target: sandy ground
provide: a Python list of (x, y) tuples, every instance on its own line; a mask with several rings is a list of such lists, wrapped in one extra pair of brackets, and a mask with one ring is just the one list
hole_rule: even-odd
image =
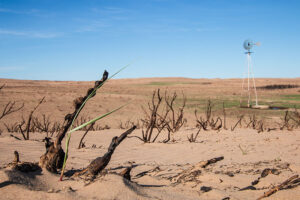
[[(0, 188), (1, 194), (0, 199), (114, 199), (222, 199), (226, 197), (233, 199), (255, 199), (274, 186), (282, 182), (293, 175), (300, 174), (300, 136), (299, 131), (284, 131), (259, 134), (255, 131), (247, 129), (238, 129), (233, 132), (223, 130), (218, 133), (211, 131), (200, 134), (196, 143), (189, 143), (185, 137), (194, 131), (189, 129), (177, 132), (174, 136), (175, 141), (168, 144), (160, 143), (145, 144), (135, 138), (128, 138), (117, 148), (107, 169), (117, 172), (124, 167), (134, 166), (131, 172), (132, 183), (115, 174), (108, 174), (85, 186), (85, 180), (72, 179), (67, 177), (62, 183), (58, 181), (60, 175), (54, 175), (44, 171), (34, 174), (27, 174), (12, 171), (7, 168), (0, 171)], [(116, 130), (112, 129), (98, 132), (90, 132), (86, 138), (86, 148), (77, 150), (78, 143), (83, 132), (78, 132), (72, 136), (71, 145), (67, 170), (85, 168), (91, 160), (104, 154), (113, 136), (121, 134), (123, 130)], [(20, 152), (21, 161), (38, 161), (44, 150), (44, 143), (40, 141), (44, 135), (37, 133), (31, 141), (23, 141), (17, 140), (4, 133), (0, 139), (0, 161), (2, 167), (13, 160), (13, 151), (16, 150)], [(280, 190), (268, 199), (300, 199), (300, 186), (292, 189)], [(248, 186), (259, 177), (265, 168), (277, 169), (279, 174), (271, 174), (261, 179), (259, 183), (255, 186), (256, 190), (239, 190)], [(203, 168), (197, 169), (197, 163), (220, 156), (224, 156), (223, 160)], [(188, 175), (193, 168), (199, 170), (198, 174), (177, 179), (181, 175)], [(212, 191), (204, 192), (199, 189), (203, 186), (211, 187)], [(135, 130), (134, 135), (139, 135), (142, 130)]]
[[(256, 199), (275, 186), (292, 176), (300, 173), (300, 129), (257, 133), (257, 130), (237, 128), (233, 131), (225, 130), (217, 131), (201, 131), (195, 143), (190, 143), (186, 137), (192, 133), (196, 133), (195, 124), (194, 110), (202, 106), (210, 98), (216, 101), (222, 102), (222, 100), (235, 101), (240, 97), (241, 79), (196, 79), (174, 78), (154, 78), (152, 79), (119, 79), (108, 82), (94, 98), (90, 101), (81, 114), (87, 118), (93, 118), (111, 110), (127, 102), (132, 102), (123, 109), (100, 122), (101, 126), (108, 125), (112, 128), (108, 130), (89, 132), (85, 140), (86, 148), (76, 149), (83, 132), (79, 131), (73, 134), (67, 168), (68, 172), (86, 167), (93, 159), (104, 154), (113, 136), (120, 135), (124, 130), (119, 129), (120, 123), (130, 120), (134, 122), (143, 116), (141, 108), (151, 99), (152, 91), (158, 88), (171, 92), (176, 91), (180, 97), (182, 90), (188, 99), (185, 113), (188, 123), (173, 135), (172, 141), (166, 144), (160, 142), (166, 137), (164, 132), (156, 143), (146, 144), (136, 138), (128, 138), (117, 148), (107, 169), (108, 174), (97, 178), (92, 184), (78, 178), (66, 177), (63, 182), (58, 181), (60, 175), (49, 173), (45, 170), (33, 173), (22, 173), (4, 167), (13, 160), (13, 153), (16, 149), (20, 154), (21, 161), (38, 162), (45, 149), (42, 140), (46, 133), (31, 133), (30, 141), (18, 140), (9, 135), (12, 134), (21, 138), (20, 133), (8, 133), (4, 124), (14, 124), (27, 116), (41, 98), (45, 96), (46, 102), (39, 107), (35, 115), (40, 118), (43, 113), (50, 117), (52, 122), (62, 122), (65, 115), (73, 110), (72, 102), (76, 97), (84, 95), (89, 87), (93, 86), (93, 82), (43, 81), (29, 81), (0, 79), (0, 86), (5, 83), (5, 87), (0, 93), (0, 110), (10, 101), (16, 101), (17, 106), (24, 103), (24, 108), (20, 111), (3, 118), (0, 123), (0, 128), (3, 132), (0, 136), (0, 199), (178, 199)], [(299, 105), (300, 88), (294, 88), (285, 90), (259, 91), (259, 97), (266, 102), (281, 102)], [(260, 117), (265, 118), (274, 123), (282, 117), (282, 111), (261, 111), (241, 110), (227, 107), (228, 116), (227, 127), (232, 126), (232, 121), (236, 121), (236, 117), (243, 112), (249, 114), (254, 111)], [(300, 188), (298, 182), (298, 187), (281, 190), (272, 195), (269, 199), (300, 199)], [(300, 84), (300, 78), (295, 79), (257, 79), (257, 85), (262, 86), (272, 84)], [(132, 178), (131, 182), (116, 174), (129, 165), (133, 167), (131, 173)], [(264, 170), (269, 168), (275, 171), (262, 179), (250, 189), (242, 190), (259, 178)], [(223, 155), (223, 159), (204, 168), (200, 166), (202, 162)], [(137, 128), (132, 135), (141, 136), (141, 130)], [(203, 186), (210, 187), (211, 191), (203, 192)]]

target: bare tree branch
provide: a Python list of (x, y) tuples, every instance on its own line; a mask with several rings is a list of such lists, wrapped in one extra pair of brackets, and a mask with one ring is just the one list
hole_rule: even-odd
[(34, 108), (30, 113), (28, 117), (25, 129), (22, 128), (22, 127), (25, 123), (25, 122), (24, 118), (20, 124), (19, 123), (19, 128), (23, 137), (25, 140), (29, 140), (30, 138), (30, 131), (33, 131), (34, 127), (32, 127), (32, 124), (31, 124), (33, 116), (34, 113), (37, 109), (44, 101), (45, 97), (43, 97)]
[(24, 107), (24, 102), (20, 107), (16, 107), (15, 103), (17, 102), (11, 102), (11, 101), (7, 103), (4, 108), (1, 114), (0, 115), (0, 120), (6, 116), (12, 113), (16, 112), (20, 110)]
[(136, 126), (133, 126), (132, 128), (123, 133), (118, 137), (116, 136), (112, 138), (112, 141), (109, 147), (107, 152), (102, 156), (104, 157), (99, 157), (95, 159), (91, 162), (87, 168), (75, 174), (75, 176), (79, 176), (87, 173), (87, 175), (92, 175), (94, 176), (98, 174), (107, 166), (110, 161), (111, 157), (115, 150), (118, 145), (130, 134), (136, 129)]
[(78, 147), (78, 149), (82, 148), (83, 142), (83, 140), (87, 134), (93, 127), (95, 124), (96, 123), (94, 123), (90, 124), (90, 125), (85, 132), (80, 140)]

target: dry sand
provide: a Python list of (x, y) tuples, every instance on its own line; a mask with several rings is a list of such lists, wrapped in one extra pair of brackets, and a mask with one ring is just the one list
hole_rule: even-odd
[[(300, 141), (300, 134), (296, 131), (285, 131), (259, 134), (252, 130), (238, 129), (234, 131), (208, 132), (200, 134), (197, 143), (189, 143), (185, 137), (194, 130), (182, 130), (175, 134), (176, 141), (169, 144), (159, 143), (145, 144), (135, 138), (128, 138), (117, 148), (107, 169), (114, 169), (119, 167), (134, 166), (131, 173), (132, 177), (132, 183), (117, 175), (111, 174), (106, 175), (86, 186), (83, 180), (67, 178), (63, 182), (59, 182), (59, 175), (53, 175), (44, 170), (41, 172), (28, 174), (12, 171), (6, 168), (0, 171), (0, 183), (1, 199), (110, 199), (222, 199), (226, 197), (233, 199), (256, 199), (273, 186), (296, 174), (300, 174), (300, 161), (299, 157), (300, 151), (299, 145)], [(67, 170), (85, 168), (91, 160), (104, 154), (113, 136), (118, 135), (123, 131), (114, 129), (97, 132), (90, 132), (86, 139), (86, 147), (78, 151), (77, 146), (83, 132), (78, 132), (72, 136), (70, 155)], [(21, 161), (38, 161), (40, 156), (44, 151), (44, 144), (38, 140), (42, 139), (42, 134), (36, 133), (34, 141), (19, 141), (3, 133), (0, 139), (0, 159), (2, 167), (13, 160), (13, 151), (16, 150), (20, 152)], [(203, 169), (199, 168), (201, 172), (190, 181), (188, 178), (177, 184), (175, 176), (203, 161), (224, 155), (224, 159)], [(268, 199), (300, 199), (300, 186), (292, 189), (282, 190), (273, 195)], [(255, 186), (257, 190), (238, 191), (242, 188), (248, 186), (259, 177), (262, 171), (267, 168), (276, 169), (281, 173), (277, 175), (271, 174), (264, 178)], [(199, 189), (203, 186), (213, 187), (211, 191), (203, 192)], [(137, 174), (151, 170), (142, 177)], [(136, 130), (132, 135), (139, 135), (141, 130)], [(122, 168), (112, 171), (119, 172)]]
[[(16, 149), (20, 154), (21, 161), (39, 162), (39, 157), (46, 151), (42, 139), (46, 134), (34, 133), (29, 141), (21, 141), (14, 138), (1, 126), (4, 131), (0, 137), (0, 199), (167, 199), (223, 199), (227, 197), (231, 199), (256, 199), (274, 186), (279, 184), (293, 175), (300, 174), (300, 130), (288, 131), (275, 131), (259, 133), (250, 129), (237, 129), (233, 132), (228, 130), (200, 132), (196, 143), (188, 143), (187, 136), (197, 131), (192, 121), (189, 127), (184, 127), (178, 132), (174, 134), (174, 141), (165, 144), (160, 142), (149, 144), (145, 144), (136, 138), (126, 138), (115, 151), (107, 168), (110, 173), (100, 177), (90, 184), (79, 178), (66, 177), (64, 181), (59, 182), (59, 175), (49, 173), (45, 170), (33, 173), (22, 173), (4, 167), (13, 160), (13, 153)], [(173, 78), (175, 79), (150, 79), (116, 80), (111, 82), (104, 88), (101, 95), (97, 95), (87, 107), (84, 114), (94, 117), (110, 109), (118, 106), (122, 102), (131, 100), (135, 103), (103, 122), (110, 123), (110, 127), (117, 128), (121, 119), (136, 119), (142, 116), (138, 107), (148, 101), (154, 88), (168, 88), (172, 90), (185, 90), (186, 94), (196, 98), (202, 95), (206, 98), (214, 95), (226, 98), (233, 95), (234, 91), (240, 86), (240, 79), (228, 80), (211, 79), (203, 80)], [(85, 93), (91, 82), (60, 82), (38, 81), (19, 81), (2, 79), (1, 83), (5, 82), (7, 88), (2, 95), (0, 102), (2, 107), (6, 101), (15, 99), (18, 103), (25, 102), (25, 109), (21, 112), (7, 117), (4, 122), (15, 122), (28, 113), (41, 97), (46, 96), (46, 103), (39, 108), (39, 113), (47, 113), (59, 121), (63, 119), (64, 115), (72, 110), (72, 102), (74, 98)], [(67, 170), (85, 168), (94, 158), (104, 155), (113, 136), (119, 135), (125, 130), (115, 129), (89, 132), (85, 140), (86, 147), (78, 150), (77, 147), (83, 132), (79, 131), (73, 134), (70, 145), (71, 148), (67, 165)], [(281, 190), (266, 199), (300, 199), (300, 186), (289, 189)], [(276, 169), (277, 173), (261, 178), (254, 190), (239, 190), (248, 186), (261, 175), (262, 171), (267, 168)], [(127, 180), (116, 174), (127, 166), (134, 166), (131, 172), (132, 182)], [(204, 168), (199, 167), (199, 162), (224, 155), (224, 159)], [(299, 84), (300, 79), (282, 79), (280, 83)], [(278, 80), (270, 80), (260, 79), (258, 85), (279, 83)], [(285, 94), (297, 94), (299, 89), (279, 91)], [(158, 82), (170, 82), (170, 85), (153, 85), (154, 80)], [(211, 187), (211, 191), (203, 192), (200, 188), (204, 186)], [(136, 129), (132, 135), (141, 135), (141, 129)], [(269, 91), (263, 95), (272, 96), (273, 91)], [(191, 116), (187, 114), (189, 122), (194, 120)], [(183, 82), (178, 85), (171, 85), (175, 82)], [(231, 89), (225, 89), (230, 85)], [(160, 136), (165, 137), (165, 133)]]

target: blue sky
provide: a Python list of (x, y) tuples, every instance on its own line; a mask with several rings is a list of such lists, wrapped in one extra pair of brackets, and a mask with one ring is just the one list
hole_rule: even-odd
[(261, 43), (261, 47), (254, 47), (253, 61), (254, 65), (254, 73), (256, 77), (300, 77), (300, 1), (296, 0), (148, 0), (79, 0), (75, 1), (57, 0), (0, 0), (0, 78), (30, 79), (39, 80), (94, 80), (100, 78), (104, 68), (112, 73), (129, 63), (133, 63), (117, 77), (119, 78), (162, 77), (217, 78), (229, 78), (242, 77), (246, 69), (244, 51), (242, 44), (244, 40), (250, 38)]

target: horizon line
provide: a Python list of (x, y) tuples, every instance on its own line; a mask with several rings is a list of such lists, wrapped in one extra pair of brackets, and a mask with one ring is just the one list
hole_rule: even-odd
[[(124, 78), (114, 78), (110, 80), (116, 80), (135, 79), (195, 79), (193, 80), (202, 79), (210, 79), (208, 80), (217, 79), (225, 80), (228, 79), (247, 79), (247, 77), (243, 78), (239, 77), (221, 78), (220, 77), (208, 78), (198, 77), (200, 78), (182, 77), (165, 77), (161, 76), (163, 77), (142, 77)], [(1, 78), (0, 76), (0, 80), (7, 80), (26, 81), (44, 81), (63, 82), (69, 81), (76, 82), (84, 82), (97, 81), (95, 80), (64, 80), (46, 79), (29, 79), (23, 78), (25, 79), (13, 78)], [(300, 77), (253, 77), (256, 79), (299, 79)]]

